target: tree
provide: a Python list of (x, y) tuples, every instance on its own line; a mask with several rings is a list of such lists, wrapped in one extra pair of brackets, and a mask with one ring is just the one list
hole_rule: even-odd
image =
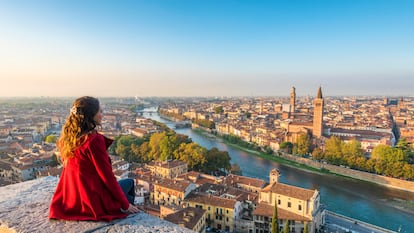
[(406, 164), (405, 164), (403, 168), (403, 177), (409, 180), (413, 180), (414, 178), (414, 165)]
[(158, 147), (159, 145), (160, 152), (159, 156), (159, 160), (164, 161), (172, 158), (174, 152), (178, 146), (175, 139), (175, 135), (170, 135), (164, 134), (160, 141)]
[(348, 142), (343, 144), (342, 147), (342, 152), (345, 157), (363, 157), (364, 155), (361, 145), (361, 143), (355, 139), (353, 139)]
[(125, 135), (127, 136), (121, 136), (116, 138), (114, 143), (113, 144), (108, 150), (110, 154), (114, 154), (118, 155), (123, 159), (126, 161), (131, 162), (136, 162), (140, 160), (139, 156), (140, 158), (139, 148), (144, 141), (144, 139), (142, 138), (136, 137), (129, 135)]
[(270, 232), (275, 233), (279, 233), (278, 216), (277, 207), (277, 203), (275, 198), (275, 203), (273, 215), (272, 220), (272, 231)]
[(312, 153), (312, 155), (313, 159), (318, 160), (320, 160), (324, 158), (324, 155), (322, 149), (321, 149), (318, 147), (314, 149)]
[(161, 142), (166, 135), (165, 136), (165, 132), (161, 132), (163, 133), (156, 133), (152, 134), (149, 143), (149, 152), (148, 154), (149, 160), (159, 160), (161, 156), (161, 150), (160, 146)]
[(342, 146), (343, 142), (339, 137), (333, 136), (326, 140), (325, 151), (325, 159), (336, 165), (337, 165), (341, 164), (342, 160)]
[(291, 153), (292, 152), (293, 144), (291, 142), (285, 141), (286, 142), (282, 142), (280, 145), (280, 149), (285, 152), (287, 153)]
[(57, 136), (52, 134), (47, 136), (46, 135), (45, 142), (48, 143), (56, 143), (57, 139)]
[(406, 152), (407, 156), (411, 151), (410, 143), (408, 142), (407, 142), (406, 138), (400, 138), (398, 141), (396, 146), (394, 147), (402, 150), (404, 151), (405, 154)]
[(311, 145), (309, 137), (307, 133), (301, 133), (298, 137), (296, 141), (297, 145), (297, 154), (301, 155), (305, 155), (309, 153), (310, 149), (310, 145)]
[(205, 162), (206, 162), (206, 158), (205, 158), (207, 151), (208, 150), (198, 145), (197, 143), (193, 142), (194, 143), (182, 144), (179, 147), (174, 153), (175, 158), (176, 158), (187, 163), (189, 168), (192, 170), (200, 170)]
[(229, 170), (231, 169), (230, 161), (231, 159), (227, 151), (221, 151), (219, 150), (215, 147), (211, 148), (213, 149), (208, 150), (205, 159), (206, 157), (206, 162), (202, 168), (204, 172), (208, 173), (220, 170), (220, 169)]
[(251, 113), (250, 112), (246, 112), (245, 114), (246, 118), (250, 119), (251, 117)]
[(224, 106), (218, 106), (214, 107), (214, 111), (217, 115), (218, 114), (220, 113), (220, 114), (224, 112), (223, 107)]
[(49, 164), (49, 166), (54, 167), (58, 166), (60, 162), (59, 161), (58, 157), (57, 157), (56, 153), (53, 153), (52, 158)]
[(405, 153), (403, 149), (397, 147), (393, 148), (387, 145), (384, 145), (380, 144), (382, 145), (378, 145), (373, 149), (372, 153), (371, 158), (384, 161), (385, 162), (390, 163), (402, 161), (407, 162), (408, 160), (408, 154), (406, 151)]
[(289, 221), (287, 218), (285, 224), (283, 231), (285, 233), (290, 233)]

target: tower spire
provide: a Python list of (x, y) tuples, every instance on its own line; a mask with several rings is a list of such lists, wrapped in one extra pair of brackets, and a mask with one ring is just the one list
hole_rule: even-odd
[(322, 95), (321, 85), (320, 87), (319, 85), (317, 96), (314, 100), (314, 104), (313, 121), (313, 136), (317, 137), (321, 137), (323, 134), (323, 117), (324, 101)]
[(320, 99), (322, 99), (323, 98), (322, 93), (321, 86), (319, 86), (317, 94), (317, 98)]

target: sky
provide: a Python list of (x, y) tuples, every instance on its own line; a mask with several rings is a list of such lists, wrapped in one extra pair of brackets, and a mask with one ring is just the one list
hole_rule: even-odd
[(51, 0), (2, 0), (0, 4), (0, 97), (21, 96), (35, 97), (44, 96), (54, 97), (91, 95), (99, 97), (160, 96), (288, 96), (291, 86), (295, 87), (297, 96), (315, 95), (320, 85), (325, 96), (353, 96), (364, 95), (387, 96), (414, 96), (414, 0), (294, 0), (275, 1), (242, 0), (171, 0), (123, 1), (89, 0), (85, 1)]

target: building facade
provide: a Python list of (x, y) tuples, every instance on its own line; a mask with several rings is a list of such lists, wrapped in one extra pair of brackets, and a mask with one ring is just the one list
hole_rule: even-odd
[(323, 134), (323, 117), (324, 103), (324, 99), (323, 99), (321, 87), (319, 87), (317, 95), (314, 101), (313, 123), (313, 136), (320, 138)]

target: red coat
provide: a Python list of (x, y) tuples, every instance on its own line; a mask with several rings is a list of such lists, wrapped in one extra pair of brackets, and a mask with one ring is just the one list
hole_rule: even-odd
[(125, 210), (129, 208), (129, 203), (118, 182), (112, 170), (111, 162), (107, 152), (107, 149), (114, 140), (109, 139), (98, 133), (91, 133), (84, 144), (74, 151), (74, 157), (69, 159), (63, 170), (50, 206), (49, 218), (55, 219), (74, 220), (79, 220), (110, 221), (114, 219), (127, 217), (127, 214), (121, 212), (121, 208)]

